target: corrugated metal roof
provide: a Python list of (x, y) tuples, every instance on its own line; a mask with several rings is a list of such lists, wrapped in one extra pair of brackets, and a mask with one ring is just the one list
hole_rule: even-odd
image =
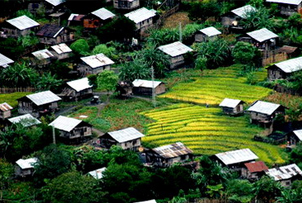
[(75, 14), (73, 13), (69, 16), (68, 21), (79, 21), (84, 17), (86, 16), (82, 14)]
[(155, 199), (151, 199), (153, 200), (142, 201), (136, 202), (132, 202), (135, 203), (157, 203)]
[(298, 130), (294, 130), (293, 133), (298, 137), (301, 142), (302, 138), (302, 129)]
[(51, 48), (58, 54), (69, 53), (73, 51), (64, 43), (62, 43), (57, 45), (51, 46)]
[(67, 86), (68, 85), (72, 88), (78, 92), (92, 87), (93, 86), (89, 85), (89, 81), (87, 77), (83, 78), (67, 82)]
[(34, 166), (33, 166), (38, 160), (38, 159), (34, 157), (35, 158), (21, 159), (17, 160), (16, 163), (19, 167), (20, 166), (21, 169), (27, 169), (34, 168)]
[(234, 108), (239, 104), (243, 101), (242, 100), (234, 99), (225, 98), (219, 105), (219, 106), (223, 107), (227, 107)]
[(250, 106), (247, 110), (248, 111), (252, 111), (254, 112), (261, 113), (265, 114), (270, 115), (275, 111), (282, 105), (269, 102), (261, 101), (256, 101), (255, 103)]
[(274, 64), (276, 66), (286, 73), (290, 73), (295, 72), (301, 70), (302, 70), (302, 57), (298, 57), (298, 58), (291, 59)]
[(219, 35), (222, 33), (214, 27), (209, 27), (202, 29), (199, 31), (210, 37), (214, 36)]
[(45, 37), (56, 38), (64, 29), (64, 27), (54, 24), (47, 24), (43, 26), (36, 34), (37, 36), (41, 37)]
[(184, 144), (180, 142), (176, 142), (176, 143), (159, 147), (153, 149), (157, 154), (164, 158), (170, 158), (177, 157), (182, 155), (191, 154), (193, 153), (193, 151), (185, 146)]
[(96, 179), (102, 179), (103, 175), (103, 172), (108, 168), (104, 167), (102, 168), (100, 168), (89, 172), (89, 174), (95, 178)]
[(165, 53), (173, 57), (181, 55), (186, 53), (189, 52), (194, 51), (191, 48), (178, 41), (170, 44), (159, 46), (158, 49), (159, 49)]
[(275, 3), (285, 4), (298, 5), (300, 4), (302, 0), (266, 0), (266, 2)]
[(257, 161), (255, 162), (245, 163), (244, 165), (246, 166), (249, 171), (249, 172), (253, 173), (254, 172), (259, 172), (263, 171), (268, 170), (268, 168), (263, 161)]
[(49, 51), (50, 50), (44, 49), (42, 50), (36, 51), (32, 53), (36, 58), (40, 60), (47, 59), (55, 56)]
[(133, 127), (129, 127), (127, 128), (116, 131), (108, 132), (109, 135), (118, 142), (121, 143), (136, 139), (144, 136), (146, 136), (134, 128)]
[(83, 121), (74, 118), (70, 118), (65, 116), (59, 116), (59, 117), (54, 120), (54, 121), (49, 124), (49, 126), (53, 126), (54, 128), (68, 132), (69, 132), (74, 129), (77, 125), (81, 123)]
[(62, 99), (52, 92), (48, 90), (49, 91), (45, 91), (37, 93), (32, 94), (25, 96), (38, 106), (45, 104), (46, 104), (59, 101)]
[(239, 163), (250, 161), (257, 159), (258, 159), (258, 156), (251, 151), (250, 149), (246, 148), (247, 149), (243, 149), (231, 151), (215, 154), (216, 157), (220, 160), (226, 165), (234, 164)]
[(5, 111), (11, 110), (14, 108), (12, 107), (7, 103), (5, 102), (1, 104), (0, 105), (0, 110), (4, 112)]
[(83, 61), (92, 68), (95, 68), (103, 66), (108, 65), (114, 64), (114, 62), (109, 58), (102, 53), (100, 54), (85, 57), (81, 57), (82, 62)]
[[(142, 87), (149, 88), (153, 88), (153, 86), (152, 81), (149, 80), (135, 79), (132, 83), (134, 87)], [(163, 82), (160, 81), (154, 81), (154, 88), (155, 88)]]
[(23, 30), (37, 26), (39, 26), (39, 23), (33, 20), (25, 15), (11, 19), (6, 21), (9, 23), (20, 30)]
[(4, 55), (0, 53), (0, 66), (5, 67), (9, 66), (7, 65), (13, 63), (14, 61)]
[(247, 17), (246, 15), (251, 12), (256, 11), (257, 11), (257, 9), (250, 5), (245, 5), (245, 6), (237, 8), (238, 9), (233, 9), (231, 12), (240, 17), (244, 19), (248, 18)]
[(127, 17), (131, 20), (135, 22), (136, 24), (153, 17), (156, 15), (156, 11), (152, 10), (153, 9), (149, 10), (147, 8), (143, 7), (133, 11), (126, 14), (124, 15)]
[(274, 178), (275, 181), (277, 181), (289, 179), (295, 176), (300, 175), (301, 177), (302, 173), (302, 172), (300, 168), (295, 164), (289, 164), (291, 165), (284, 166), (277, 168), (268, 169), (266, 172), (266, 174)]
[(47, 2), (53, 5), (53, 6), (57, 6), (65, 2), (65, 0), (44, 0)]
[(248, 35), (252, 38), (259, 42), (261, 42), (271, 39), (278, 38), (278, 35), (272, 32), (266, 28), (261, 28), (263, 29), (252, 31), (253, 32), (248, 32), (247, 35)]
[(35, 118), (30, 114), (27, 114), (23, 115), (15, 117), (9, 119), (7, 120), (14, 124), (20, 123), (22, 126), (27, 127), (28, 127), (42, 123), (37, 119)]
[(108, 20), (106, 19), (112, 18), (116, 15), (115, 14), (105, 8), (101, 8), (97, 10), (92, 12), (92, 14), (98, 17), (103, 20)]

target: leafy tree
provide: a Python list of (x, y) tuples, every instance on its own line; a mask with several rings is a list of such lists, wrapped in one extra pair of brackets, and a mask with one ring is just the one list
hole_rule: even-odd
[(207, 20), (210, 17), (218, 17), (220, 13), (220, 7), (219, 3), (215, 0), (208, 0), (200, 2), (195, 2), (191, 3), (191, 8), (189, 11), (189, 18), (193, 20), (197, 20), (201, 19), (203, 21)]
[(89, 46), (86, 40), (82, 39), (79, 39), (77, 40), (70, 45), (70, 48), (76, 53), (80, 55), (89, 55), (90, 49), (89, 51)]
[(102, 53), (104, 54), (108, 57), (112, 59), (117, 59), (116, 50), (115, 48), (110, 46), (111, 47), (107, 47), (107, 45), (105, 44), (100, 44), (98, 45), (93, 49), (92, 54), (95, 54), (93, 55)]
[(297, 164), (302, 165), (302, 143), (300, 143), (302, 142), (298, 143), (296, 147), (291, 151), (290, 156), (290, 161)]
[(114, 92), (116, 88), (118, 81), (118, 75), (113, 72), (114, 71), (109, 70), (105, 70), (99, 74), (97, 78), (97, 85), (98, 89), (107, 91), (107, 101), (109, 101), (109, 92), (112, 91)]
[(44, 73), (41, 77), (40, 75), (40, 79), (41, 80), (37, 81), (36, 86), (38, 90), (42, 91), (46, 90), (50, 90), (56, 92), (58, 91), (63, 83), (64, 82), (60, 79), (56, 79), (56, 77), (55, 75), (51, 75), (51, 73)]
[(133, 60), (134, 61), (124, 63), (122, 64), (120, 69), (119, 70), (119, 76), (121, 80), (130, 81), (134, 81), (132, 80), (139, 79), (150, 78), (151, 76), (150, 66), (149, 68), (143, 61), (143, 59), (137, 56), (135, 56)]
[(302, 188), (293, 188), (295, 189), (288, 188), (284, 188), (281, 192), (281, 196), (277, 197), (277, 201), (275, 202), (286, 203), (297, 203), (301, 202), (302, 198)]
[(150, 35), (147, 40), (147, 44), (151, 46), (158, 46), (163, 45), (174, 42), (178, 40), (179, 40), (179, 33), (178, 29), (163, 29), (157, 30), (155, 29), (150, 32)]
[(50, 70), (51, 75), (57, 75), (55, 76), (59, 79), (65, 79), (70, 77), (69, 74), (70, 70), (72, 70), (68, 67), (68, 63), (59, 61), (60, 60), (56, 60), (56, 61), (52, 63), (48, 66), (49, 72)]
[(226, 185), (226, 193), (228, 197), (228, 199), (232, 201), (233, 202), (243, 203), (247, 203), (251, 201), (254, 195), (253, 194), (253, 186), (248, 180), (232, 179), (234, 180), (229, 180)]
[(256, 197), (256, 199), (260, 199), (264, 201), (265, 202), (270, 202), (275, 200), (275, 198), (281, 195), (281, 191), (282, 189), (280, 183), (275, 181), (275, 180), (270, 177), (266, 176), (263, 176), (261, 179), (254, 183), (254, 189), (253, 187), (254, 194)]
[(223, 191), (223, 185), (221, 184), (217, 184), (219, 185), (207, 185), (207, 189), (209, 190), (206, 191), (206, 195), (207, 193), (210, 197), (211, 198), (220, 199), (222, 197)]
[(235, 62), (238, 63), (243, 64), (247, 64), (251, 63), (256, 55), (257, 48), (252, 45), (252, 44), (245, 42), (240, 41), (238, 42), (237, 42), (233, 50), (232, 49), (232, 54)]
[(3, 190), (7, 189), (9, 187), (9, 183), (11, 180), (12, 175), (13, 177), (14, 170), (14, 166), (8, 162), (3, 159), (0, 159), (0, 201), (3, 200)]
[(22, 47), (27, 48), (38, 44), (39, 43), (39, 39), (34, 35), (27, 35), (23, 36), (19, 36), (18, 38), (18, 42)]
[(28, 17), (32, 19), (34, 18), (33, 14), (31, 13), (26, 9), (24, 10), (18, 10), (16, 13), (16, 17), (23, 16), (21, 15), (26, 15)]
[(274, 29), (274, 25), (273, 20), (270, 15), (269, 10), (264, 7), (260, 7), (255, 11), (248, 12), (247, 11), (246, 18), (241, 20), (240, 23), (247, 31), (250, 31), (258, 29), (264, 28), (264, 27), (270, 30), (272, 30)]
[(63, 203), (67, 202), (80, 203), (89, 203), (98, 202), (102, 201), (102, 196), (104, 195), (97, 187), (98, 181), (93, 178), (94, 177), (88, 176), (82, 176), (79, 172), (75, 171), (64, 173), (50, 181), (47, 185), (42, 188), (43, 194), (44, 199), (51, 202), (56, 203)]
[(25, 48), (19, 44), (17, 40), (13, 38), (7, 38), (5, 39), (0, 39), (0, 47), (1, 53), (8, 57), (12, 58), (16, 58), (20, 56), (25, 50)]

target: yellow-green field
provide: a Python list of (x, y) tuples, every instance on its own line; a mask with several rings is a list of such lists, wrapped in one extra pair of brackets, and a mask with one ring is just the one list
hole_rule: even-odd
[(17, 107), (18, 103), (17, 99), (29, 94), (32, 94), (29, 92), (14, 92), (16, 93), (0, 94), (0, 103), (6, 102), (7, 103), (13, 107)]
[[(267, 96), (273, 90), (259, 86), (250, 85), (245, 81), (247, 81), (246, 77), (237, 77), (240, 67), (236, 66), (233, 66), (225, 68), (221, 68), (214, 70), (204, 70), (201, 76), (200, 70), (195, 70), (196, 73), (192, 82), (180, 83), (175, 86), (167, 93), (158, 97), (164, 98), (168, 98), (182, 101), (187, 102), (191, 102), (199, 104), (204, 104), (217, 105), (225, 98), (239, 99), (244, 101), (248, 103), (252, 103), (253, 101), (261, 99)], [(266, 76), (266, 72), (267, 71), (263, 70), (256, 73), (255, 77), (257, 81), (263, 81)]]
[(170, 144), (178, 141), (182, 142), (197, 154), (203, 154), (212, 155), (216, 153), (232, 150), (245, 148), (249, 148), (258, 155), (260, 159), (271, 165), (275, 163), (281, 164), (285, 162), (285, 158), (282, 155), (282, 149), (277, 146), (269, 144), (253, 141), (252, 139), (255, 134), (260, 133), (262, 129), (250, 125), (246, 117), (231, 117), (226, 115), (222, 115), (220, 108), (207, 108), (203, 106), (182, 103), (180, 104), (176, 104), (166, 107), (143, 112), (144, 115), (155, 120), (155, 122), (148, 125), (148, 130), (147, 135), (143, 140), (143, 141), (158, 145)]

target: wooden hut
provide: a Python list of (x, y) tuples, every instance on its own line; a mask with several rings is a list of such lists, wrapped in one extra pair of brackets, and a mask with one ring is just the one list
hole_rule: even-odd
[(28, 4), (28, 11), (34, 14), (35, 14), (39, 11), (44, 10), (44, 13), (47, 15), (54, 13), (64, 13), (66, 10), (66, 8), (64, 4), (65, 2), (65, 0), (38, 0), (40, 1), (34, 0), (30, 0)]
[(197, 32), (195, 35), (195, 42), (203, 42), (215, 39), (218, 35), (222, 34), (221, 32), (214, 27), (209, 27), (202, 29), (198, 31)]
[(243, 113), (244, 111), (243, 104), (246, 103), (241, 100), (225, 98), (219, 105), (221, 107), (222, 107), (224, 113), (226, 114), (233, 115), (237, 115)]
[(155, 82), (148, 80), (136, 79), (132, 82), (133, 86), (133, 92), (134, 94), (143, 95), (152, 95), (152, 90), (154, 86), (154, 92), (156, 95), (164, 93), (166, 91), (165, 87), (165, 83), (164, 83), (160, 81), (153, 81)]
[(7, 118), (11, 117), (11, 110), (14, 108), (12, 107), (7, 103), (6, 102), (1, 104), (0, 105), (0, 120), (3, 120)]
[(290, 146), (295, 145), (297, 145), (302, 139), (302, 129), (298, 129), (300, 130), (295, 130), (289, 133), (288, 132), (287, 139), (288, 143)]
[(82, 28), (84, 24), (83, 23), (83, 22), (85, 15), (81, 14), (77, 14), (73, 13), (68, 17), (68, 24), (66, 25), (71, 26), (82, 26)]
[(256, 181), (260, 179), (265, 173), (266, 170), (268, 170), (268, 168), (263, 161), (257, 161), (253, 162), (245, 163), (243, 169), (242, 167), (241, 175), (242, 177), (252, 181)]
[(189, 47), (178, 41), (176, 42), (165, 45), (159, 46), (158, 49), (162, 51), (170, 57), (170, 69), (173, 69), (185, 64), (185, 60), (184, 55), (189, 52), (190, 52), (194, 51)]
[(51, 63), (51, 61), (55, 59), (55, 56), (47, 49), (42, 49), (44, 50), (40, 50), (33, 52), (32, 53), (33, 57), (32, 59), (31, 57), (32, 65), (36, 66), (40, 68), (42, 68), (46, 66)]
[(261, 29), (246, 33), (248, 37), (249, 38), (244, 39), (244, 41), (247, 41), (251, 43), (256, 47), (261, 50), (267, 51), (270, 50), (274, 50), (276, 47), (279, 36), (266, 28), (263, 28)]
[(62, 43), (57, 45), (51, 46), (52, 50), (51, 52), (54, 56), (55, 57), (59, 60), (61, 60), (66, 59), (70, 57), (72, 53), (72, 50), (64, 43)]
[(285, 79), (289, 78), (291, 76), (295, 73), (302, 70), (302, 57), (298, 57), (298, 58), (291, 59), (281, 62), (275, 64), (268, 67), (267, 70), (268, 80)]
[(14, 63), (14, 61), (0, 53), (0, 67), (5, 68), (7, 68), (10, 64)]
[(62, 93), (60, 95), (63, 99), (68, 100), (73, 100), (77, 101), (81, 99), (91, 97), (93, 92), (92, 86), (89, 83), (89, 81), (87, 77), (83, 78), (67, 82), (67, 87), (63, 89)]
[(115, 16), (115, 14), (105, 8), (101, 8), (97, 10), (92, 12), (93, 13), (86, 15), (88, 16), (83, 17), (83, 24), (84, 28), (91, 29), (95, 29), (100, 27), (106, 23), (112, 20)]
[(103, 54), (101, 53), (102, 54), (98, 54), (80, 58), (83, 62), (83, 63), (79, 65), (78, 70), (81, 75), (97, 74), (103, 71), (104, 70), (110, 70), (112, 64), (114, 64), (114, 62), (109, 58)]
[(34, 164), (36, 164), (38, 160), (37, 158), (30, 158), (26, 159), (20, 159), (16, 161), (15, 172), (16, 176), (27, 177), (32, 175), (34, 171)]
[(137, 32), (141, 33), (141, 34), (146, 30), (152, 27), (153, 25), (153, 19), (156, 15), (156, 11), (152, 9), (150, 10), (144, 7), (143, 6), (142, 8), (140, 8), (125, 14), (125, 16), (135, 23)]
[(70, 42), (74, 41), (74, 33), (69, 29), (58, 25), (52, 24), (47, 24), (43, 26), (36, 34), (39, 39), (40, 43), (47, 45), (55, 45), (57, 44)]
[(139, 131), (132, 127), (127, 128), (116, 131), (108, 132), (104, 134), (104, 135), (100, 137), (100, 145), (108, 149), (113, 145), (116, 145), (121, 147), (124, 149), (137, 150), (141, 145), (141, 137), (145, 136), (145, 135), (139, 132)]
[(33, 115), (35, 117), (40, 117), (46, 114), (48, 114), (54, 112), (58, 110), (58, 102), (62, 99), (50, 91), (45, 91), (28, 95), (27, 95), (18, 99), (18, 110), (19, 114), (25, 114), (29, 113)]
[(279, 10), (281, 15), (287, 16), (291, 16), (292, 14), (297, 13), (302, 14), (302, 7), (301, 9), (302, 0), (266, 0), (267, 3), (273, 4), (277, 4), (278, 6), (278, 10)]
[(115, 9), (126, 10), (132, 10), (138, 8), (140, 5), (140, 0), (114, 0), (113, 3), (113, 5)]

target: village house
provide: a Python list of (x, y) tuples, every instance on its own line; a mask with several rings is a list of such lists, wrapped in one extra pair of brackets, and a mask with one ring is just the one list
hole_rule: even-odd
[(152, 95), (152, 90), (154, 87), (154, 92), (156, 95), (164, 93), (166, 91), (165, 87), (165, 83), (164, 83), (160, 81), (153, 81), (155, 82), (148, 80), (136, 79), (132, 82), (133, 86), (133, 92), (134, 94), (143, 95)]
[(255, 161), (258, 157), (257, 155), (253, 153), (250, 149), (246, 148), (247, 149), (243, 149), (237, 150), (224, 152), (216, 154), (213, 157), (217, 162), (223, 166), (227, 167), (232, 170), (237, 171), (241, 171), (244, 166), (245, 163), (247, 163)]
[(195, 35), (195, 42), (203, 42), (211, 40), (216, 39), (218, 35), (222, 34), (221, 32), (214, 27), (208, 27), (203, 29), (202, 29), (198, 31), (197, 32)]
[(127, 128), (115, 131), (105, 133), (104, 135), (100, 137), (100, 145), (108, 149), (113, 145), (116, 145), (122, 147), (122, 149), (137, 150), (141, 145), (141, 138), (144, 136), (146, 136), (134, 128), (133, 127), (129, 127)]
[(59, 130), (60, 134), (59, 136), (68, 142), (75, 143), (82, 141), (84, 141), (86, 138), (91, 137), (92, 133), (92, 125), (84, 121), (73, 118), (71, 118), (63, 116), (59, 116), (59, 117), (49, 124), (49, 126), (51, 126)]
[(101, 168), (88, 172), (88, 174), (89, 174), (94, 178), (97, 180), (99, 180), (103, 178), (103, 172), (108, 168), (104, 167), (102, 168)]
[(48, 114), (54, 112), (58, 110), (58, 102), (62, 99), (50, 91), (45, 91), (28, 95), (27, 95), (18, 99), (18, 113), (21, 114), (25, 114), (29, 113), (33, 115), (35, 117), (40, 117), (46, 114)]
[(89, 83), (89, 81), (87, 77), (83, 78), (67, 82), (67, 87), (65, 87), (60, 95), (64, 100), (73, 100), (77, 101), (82, 99), (85, 98), (91, 97), (93, 93), (93, 91), (92, 87)]
[(158, 167), (167, 167), (171, 166), (176, 163), (182, 163), (189, 160), (193, 158), (193, 151), (185, 146), (184, 144), (180, 142), (176, 142), (176, 143), (155, 148), (151, 149), (151, 150), (146, 152), (146, 161), (148, 165), (150, 165)]
[(21, 159), (17, 160), (16, 163), (15, 170), (15, 174), (16, 176), (27, 177), (32, 175), (34, 171), (34, 164), (36, 164), (38, 160), (38, 159), (34, 157), (35, 158)]
[(9, 65), (10, 64), (14, 63), (14, 61), (0, 53), (0, 67), (5, 68), (7, 68)]
[(5, 102), (6, 103), (1, 103), (0, 106), (0, 120), (5, 120), (7, 118), (11, 117), (11, 110), (14, 108), (12, 107), (7, 103)]
[(159, 46), (158, 49), (162, 51), (170, 57), (170, 69), (173, 69), (185, 64), (185, 59), (184, 55), (189, 52), (191, 52), (194, 50), (189, 47), (178, 41), (176, 42), (165, 45)]
[(295, 180), (301, 180), (302, 178), (302, 172), (300, 168), (295, 164), (291, 164), (289, 165), (283, 166), (270, 169), (268, 169), (265, 173), (276, 181), (280, 182), (281, 186), (288, 187), (290, 187), (292, 182)]
[(140, 5), (140, 0), (113, 0), (113, 5), (115, 9), (126, 10), (132, 10), (138, 8)]
[(280, 14), (286, 16), (290, 16), (295, 13), (299, 13), (302, 14), (301, 5), (302, 0), (266, 0), (267, 3), (274, 4), (278, 4), (278, 10), (280, 10)]
[(32, 64), (34, 66), (36, 66), (42, 68), (51, 63), (52, 60), (56, 58), (55, 57), (48, 49), (42, 49), (44, 50), (40, 50), (33, 52), (32, 51), (32, 56), (33, 54), (34, 58), (31, 58)]
[(132, 202), (135, 203), (157, 203), (155, 199), (153, 199), (151, 200), (142, 201), (136, 202)]
[(287, 137), (288, 145), (293, 146), (294, 144), (294, 146), (298, 144), (302, 139), (302, 129), (298, 129), (300, 130), (293, 130), (292, 132), (288, 133)]
[(6, 22), (2, 27), (3, 32), (1, 35), (1, 37), (8, 38), (6, 37), (10, 37), (19, 38), (17, 37), (28, 35), (37, 30), (39, 26), (39, 23), (33, 20), (25, 15), (18, 17), (8, 20), (6, 20)]
[(52, 13), (64, 13), (66, 10), (66, 8), (64, 4), (65, 2), (65, 0), (33, 0), (28, 2), (28, 11), (35, 15), (39, 12), (43, 12), (47, 15), (51, 14)]
[(269, 169), (268, 168), (263, 161), (257, 161), (253, 162), (245, 163), (244, 166), (241, 171), (241, 175), (242, 177), (247, 179), (251, 181), (256, 181), (260, 179), (264, 174), (265, 176), (265, 171)]
[(93, 29), (95, 29), (102, 26), (102, 25), (111, 20), (115, 17), (115, 14), (105, 8), (101, 8), (97, 10), (92, 12), (92, 13), (88, 15), (83, 18), (83, 23), (84, 28)]
[(295, 58), (293, 57), (298, 57), (300, 54), (301, 53), (298, 47), (291, 46), (285, 45), (284, 45), (278, 49), (277, 52), (280, 53), (285, 53), (286, 55), (286, 59)]
[(241, 7), (231, 10), (232, 11), (228, 13), (223, 16), (222, 17), (222, 25), (228, 28), (229, 28), (230, 31), (237, 32), (239, 31), (240, 33), (243, 29), (242, 25), (241, 27), (240, 24), (240, 20), (245, 19), (248, 17), (249, 13), (256, 12), (257, 10), (257, 9), (250, 5), (246, 5), (242, 7)]
[(225, 98), (219, 105), (219, 107), (222, 107), (223, 112), (226, 114), (232, 115), (236, 115), (240, 114), (244, 112), (244, 109), (243, 104), (246, 103), (241, 100)]
[(40, 124), (41, 124), (41, 122), (30, 114), (25, 114), (23, 115), (22, 115), (8, 119), (9, 123), (12, 124), (20, 124), (24, 127), (29, 127), (34, 126)]
[(267, 51), (268, 50), (274, 50), (276, 47), (277, 43), (278, 35), (274, 33), (266, 28), (263, 28), (261, 29), (246, 33), (248, 37), (243, 39), (243, 41), (248, 41), (248, 42), (253, 44), (256, 47), (261, 50)]
[(153, 19), (156, 15), (156, 11), (152, 9), (150, 10), (144, 7), (141, 8), (125, 14), (125, 16), (135, 23), (137, 31), (138, 32), (141, 34), (146, 30), (151, 27), (153, 26)]
[(67, 26), (83, 26), (83, 22), (85, 15), (81, 14), (76, 14), (72, 13), (72, 15), (71, 13), (68, 19), (68, 23)]
[(47, 24), (43, 26), (36, 34), (38, 36), (40, 43), (47, 45), (55, 45), (60, 43), (64, 43), (74, 41), (74, 35), (72, 31), (71, 33), (71, 30), (58, 25), (52, 24)]
[(110, 70), (111, 65), (115, 63), (109, 58), (102, 53), (100, 54), (98, 54), (80, 58), (84, 63), (79, 65), (78, 70), (81, 75), (97, 74), (105, 70)]
[(61, 44), (51, 46), (52, 49), (51, 52), (54, 56), (56, 58), (59, 60), (61, 60), (66, 59), (70, 57), (72, 53), (72, 51), (65, 43), (61, 43)]
[(289, 78), (291, 76), (295, 73), (302, 70), (302, 57), (298, 57), (298, 58), (291, 59), (277, 63), (268, 67), (267, 70), (268, 80), (285, 79)]

